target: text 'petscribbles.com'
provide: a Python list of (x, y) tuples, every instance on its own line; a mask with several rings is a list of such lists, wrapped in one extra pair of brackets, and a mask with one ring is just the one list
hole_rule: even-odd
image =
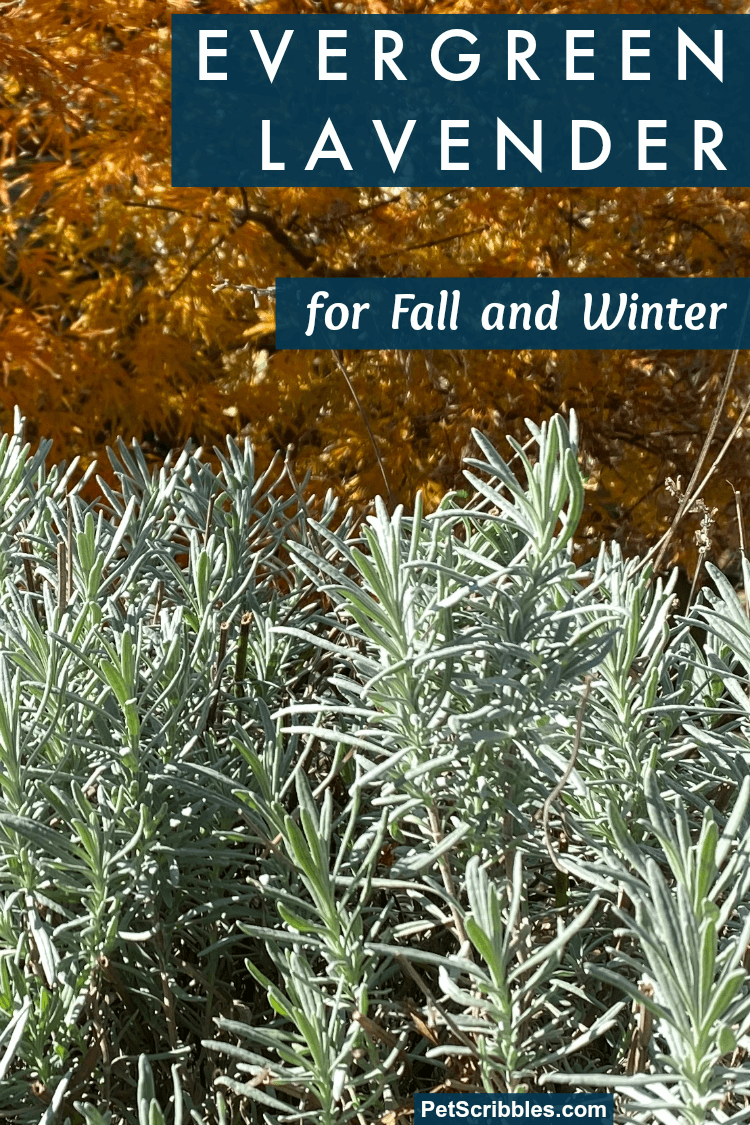
[(469, 1095), (449, 1094), (417, 1094), (414, 1099), (414, 1116), (416, 1125), (430, 1125), (449, 1120), (461, 1120), (469, 1122), (510, 1120), (523, 1121), (589, 1121), (613, 1125), (613, 1094), (473, 1094)]

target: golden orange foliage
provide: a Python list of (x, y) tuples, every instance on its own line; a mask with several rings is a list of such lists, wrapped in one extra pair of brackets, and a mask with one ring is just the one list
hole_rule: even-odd
[[(220, 443), (225, 433), (250, 435), (262, 464), (291, 445), (299, 474), (310, 469), (317, 491), (329, 486), (359, 504), (385, 489), (367, 425), (378, 446), (391, 495), (409, 505), (420, 487), (431, 505), (450, 487), (460, 486), (460, 463), (474, 425), (497, 441), (507, 431), (523, 434), (522, 421), (574, 406), (581, 417), (589, 482), (588, 534), (615, 533), (632, 547), (653, 541), (674, 513), (675, 501), (663, 489), (666, 476), (689, 476), (712, 414), (729, 354), (705, 352), (355, 352), (343, 358), (361, 410), (332, 354), (274, 351), (273, 303), (233, 288), (239, 284), (272, 285), (276, 275), (509, 276), (513, 275), (746, 276), (750, 260), (749, 189), (522, 188), (402, 189), (187, 189), (170, 187), (170, 15), (175, 12), (281, 12), (728, 13), (746, 10), (741, 0), (695, 2), (424, 0), (271, 0), (251, 6), (238, 0), (22, 0), (3, 4), (0, 26), (0, 363), (0, 422), (6, 426), (14, 403), (29, 418), (30, 436), (51, 436), (58, 458), (96, 459), (117, 434), (141, 439), (156, 455), (191, 438), (202, 444)], [(743, 489), (750, 477), (745, 439), (736, 442), (704, 498), (719, 509), (718, 540), (733, 541), (731, 493), (723, 478)], [(742, 403), (748, 368), (742, 356), (714, 447), (725, 438)]]

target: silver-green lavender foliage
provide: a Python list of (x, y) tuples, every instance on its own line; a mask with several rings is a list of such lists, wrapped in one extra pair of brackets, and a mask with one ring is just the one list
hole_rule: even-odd
[(510, 1092), (566, 1086), (614, 1089), (619, 1120), (665, 1123), (743, 1120), (750, 1115), (750, 996), (745, 973), (750, 937), (750, 755), (748, 751), (750, 627), (744, 604), (718, 570), (686, 620), (676, 613), (672, 588), (611, 544), (582, 564), (574, 548), (583, 502), (575, 421), (554, 417), (506, 460), (480, 435), (466, 474), (471, 495), (449, 495), (435, 513), (376, 510), (360, 524), (326, 498), (313, 510), (287, 461), (257, 475), (250, 448), (229, 442), (214, 468), (189, 450), (152, 472), (137, 445), (112, 454), (118, 484), (94, 507), (65, 471), (45, 468), (48, 449), (24, 447), (21, 421), (0, 446), (0, 1011), (0, 1115), (18, 1125), (233, 1125), (242, 1122), (373, 1122), (408, 1105), (414, 1091), (448, 1087)]

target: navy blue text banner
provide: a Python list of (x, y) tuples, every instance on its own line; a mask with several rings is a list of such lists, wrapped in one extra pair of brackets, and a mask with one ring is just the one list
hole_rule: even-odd
[(389, 278), (365, 279), (278, 278), (276, 285), (276, 346), (281, 349), (558, 349), (666, 349), (670, 350), (750, 348), (750, 279), (518, 278)]
[(607, 1094), (452, 1094), (446, 1094), (416, 1094), (414, 1100), (414, 1125), (436, 1125), (448, 1119), (470, 1122), (524, 1121), (541, 1123), (550, 1121), (595, 1122), (599, 1125), (613, 1125), (613, 1094)]
[(740, 15), (730, 16), (375, 16), (179, 15), (172, 16), (172, 181), (175, 186), (500, 186), (507, 185), (740, 186), (750, 184), (750, 21)]

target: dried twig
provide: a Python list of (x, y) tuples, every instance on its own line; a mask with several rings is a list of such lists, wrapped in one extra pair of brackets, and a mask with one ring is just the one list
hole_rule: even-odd
[(72, 507), (70, 499), (68, 497), (67, 509), (66, 546), (67, 551), (66, 600), (66, 604), (70, 604), (73, 599), (74, 588), (73, 579), (73, 561), (74, 555)]
[[(741, 497), (740, 492), (734, 488), (730, 481), (726, 481), (732, 489), (735, 501), (738, 526), (739, 546), (741, 558), (744, 564), (747, 560), (746, 544), (744, 520)], [(746, 616), (750, 617), (750, 591), (745, 590), (744, 608)]]
[(214, 724), (217, 718), (221, 686), (221, 672), (226, 653), (228, 637), (228, 633), (230, 625), (229, 621), (225, 621), (220, 624), (217, 660), (214, 671), (214, 692), (206, 724), (206, 729), (210, 729)]
[(658, 546), (658, 551), (654, 563), (654, 575), (659, 573), (665, 557), (667, 549), (680, 523), (690, 509), (695, 498), (694, 490), (715, 435), (725, 404), (736, 366), (739, 350), (735, 349), (732, 354), (711, 422), (692, 475), (686, 488), (672, 524)]
[(230, 289), (239, 292), (249, 292), (253, 295), (255, 308), (259, 308), (259, 302), (258, 298), (263, 297), (275, 298), (276, 292), (276, 285), (263, 288), (249, 283), (238, 284), (234, 284), (224, 279), (221, 283), (212, 287), (212, 293), (216, 294), (226, 289)]
[(160, 579), (157, 584), (152, 620), (152, 625), (156, 626), (158, 622), (164, 594), (164, 582)]
[(203, 548), (206, 549), (209, 541), (213, 517), (215, 502), (215, 493), (212, 492), (209, 499), (204, 527), (203, 540)]
[(40, 618), (40, 612), (35, 595), (37, 591), (31, 560), (33, 557), (33, 550), (28, 539), (22, 537), (21, 542), (21, 547), (23, 558), (24, 573), (27, 589), (29, 593), (32, 607), (37, 623), (41, 623)]
[(740, 552), (743, 559), (747, 559), (744, 520), (740, 492), (734, 488), (730, 481), (726, 481), (732, 489), (735, 501), (738, 525), (739, 545)]
[[(456, 933), (460, 945), (468, 947), (467, 959), (471, 959), (471, 948), (462, 917), (454, 903), (457, 899), (457, 895), (448, 858), (444, 852), (438, 859), (438, 864), (445, 889), (451, 900), (450, 907)], [(434, 805), (430, 804), (427, 809), (430, 827), (435, 845), (439, 846), (443, 838), (437, 811)]]
[[(649, 1008), (643, 1003), (634, 1003), (633, 1007), (636, 1018), (636, 1025), (633, 1030), (633, 1035), (626, 1065), (626, 1074), (630, 1076), (645, 1071), (648, 1058), (648, 1051), (653, 1029), (653, 1015)], [(653, 985), (646, 980), (640, 982), (639, 988), (645, 997), (652, 998), (654, 993)]]
[(61, 613), (66, 606), (66, 597), (68, 585), (67, 574), (67, 568), (68, 564), (66, 543), (61, 539), (57, 545), (57, 582), (58, 604)]
[(474, 1058), (481, 1058), (475, 1043), (465, 1035), (460, 1030), (450, 1015), (439, 1003), (421, 975), (407, 959), (403, 954), (395, 954), (394, 958), (405, 973), (411, 977), (420, 989), (430, 1004), (443, 1018), (457, 1040), (469, 1049)]
[(249, 630), (252, 619), (252, 615), (249, 611), (243, 614), (240, 623), (240, 634), (237, 655), (235, 670), (235, 688), (238, 695), (242, 695), (242, 685), (245, 679), (247, 651)]
[(558, 871), (566, 870), (560, 863), (553, 847), (549, 827), (549, 820), (552, 807), (562, 792), (575, 766), (581, 743), (584, 710), (591, 691), (592, 679), (590, 675), (586, 677), (584, 689), (577, 710), (576, 727), (572, 751), (568, 762), (560, 780), (550, 793), (544, 803), (541, 814), (546, 846), (553, 864)]
[(333, 349), (332, 354), (337, 365), (345, 380), (359, 411), (367, 430), (387, 492), (389, 505), (392, 511), (395, 500), (375, 438), (367, 415), (345, 367), (342, 354)]
[[(679, 524), (692, 507), (695, 501), (702, 493), (735, 437), (750, 408), (750, 396), (746, 401), (740, 414), (728, 437), (700, 485), (697, 483), (721, 418), (737, 364), (740, 348), (735, 348), (731, 354), (730, 361), (708, 431), (693, 472), (675, 517), (666, 533), (643, 560), (643, 566), (655, 556), (653, 570), (654, 575), (659, 573), (665, 558), (666, 552)], [(750, 310), (750, 294), (748, 296), (738, 334), (738, 342), (742, 337)]]

